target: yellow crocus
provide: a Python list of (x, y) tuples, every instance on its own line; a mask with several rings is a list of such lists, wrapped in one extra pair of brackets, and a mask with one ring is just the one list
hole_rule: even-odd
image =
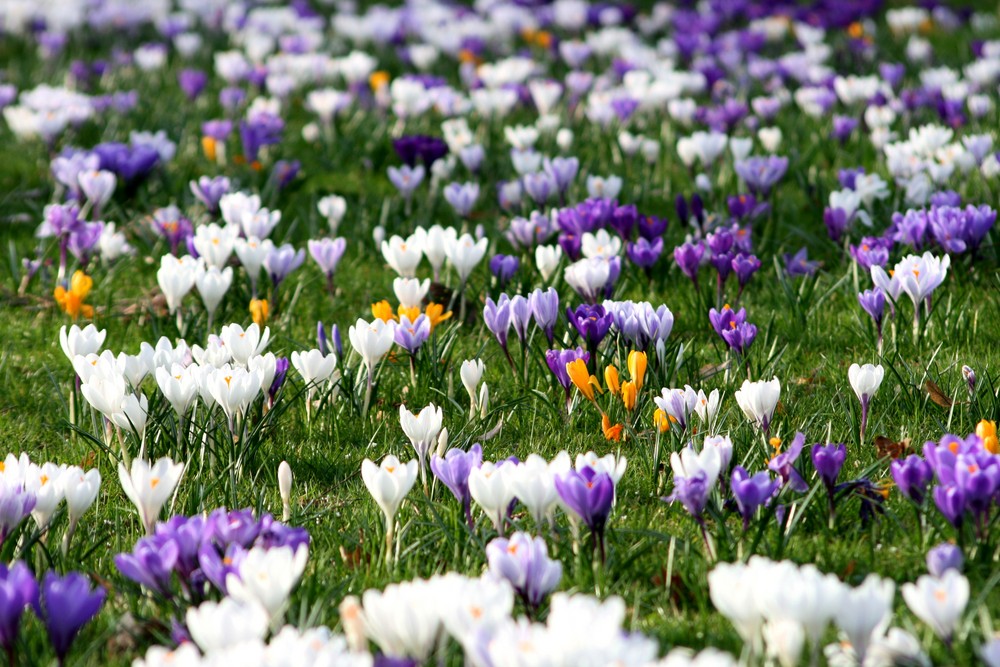
[(400, 317), (405, 316), (412, 323), (421, 315), (419, 306), (409, 308), (399, 305), (397, 308), (397, 313)]
[(215, 138), (208, 136), (203, 136), (201, 139), (201, 143), (204, 154), (209, 161), (216, 161), (217, 155), (217, 141)]
[(94, 312), (93, 307), (84, 303), (85, 299), (92, 287), (94, 281), (82, 271), (76, 270), (71, 278), (69, 290), (60, 285), (55, 288), (54, 297), (60, 308), (75, 320), (80, 316), (89, 319), (93, 317)]
[(627, 381), (622, 383), (621, 388), (621, 396), (625, 409), (630, 412), (634, 410), (637, 401), (638, 387), (636, 383), (632, 381)]
[(670, 428), (670, 420), (666, 414), (662, 409), (658, 408), (654, 411), (654, 416), (653, 418), (654, 424), (660, 433), (666, 433)]
[(596, 377), (590, 374), (585, 362), (580, 358), (566, 364), (566, 370), (569, 377), (573, 383), (587, 399), (594, 403), (595, 400), (595, 388), (600, 392), (600, 386)]
[(446, 312), (444, 305), (431, 302), (427, 304), (424, 315), (425, 314), (430, 321), (432, 331), (439, 324), (451, 318), (453, 314), (451, 310)]
[(383, 70), (379, 70), (372, 73), (369, 77), (369, 84), (372, 90), (376, 91), (388, 85), (390, 78), (389, 73)]
[(637, 392), (642, 388), (647, 365), (647, 356), (645, 352), (632, 350), (628, 355), (627, 364), (631, 380), (635, 383)]
[(609, 365), (605, 367), (604, 375), (605, 383), (610, 393), (617, 396), (620, 392), (620, 383), (619, 374), (615, 366)]
[(993, 454), (1000, 454), (1000, 441), (998, 441), (996, 422), (983, 419), (977, 425), (975, 431), (977, 436), (982, 440), (984, 448)]
[(267, 300), (263, 299), (252, 299), (249, 305), (249, 309), (253, 322), (262, 327), (268, 321), (269, 313), (269, 304)]
[(391, 320), (396, 320), (396, 317), (392, 310), (391, 306), (387, 300), (382, 300), (371, 305), (371, 311), (374, 317), (388, 323)]

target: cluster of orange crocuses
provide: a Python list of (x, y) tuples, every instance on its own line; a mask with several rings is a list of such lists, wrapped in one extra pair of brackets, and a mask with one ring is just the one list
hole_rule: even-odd
[(566, 364), (567, 374), (580, 393), (597, 409), (601, 416), (603, 434), (607, 440), (620, 441), (624, 430), (624, 423), (613, 423), (609, 415), (597, 400), (597, 395), (606, 393), (619, 399), (626, 413), (630, 415), (634, 412), (643, 383), (647, 366), (647, 356), (645, 352), (632, 350), (628, 355), (627, 360), (628, 380), (622, 381), (617, 367), (612, 364), (607, 365), (604, 370), (605, 390), (596, 376), (592, 375), (583, 359), (577, 359)]

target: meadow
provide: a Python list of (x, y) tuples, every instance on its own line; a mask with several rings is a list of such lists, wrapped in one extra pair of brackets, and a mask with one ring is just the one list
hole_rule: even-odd
[(868, 2), (647, 4), (514, 2), (382, 4), (109, 1), (1, 5), (0, 233), (9, 255), (0, 270), (0, 424), (9, 453), (0, 470), (0, 641), (11, 664), (483, 665), (1000, 664), (1000, 444), (1000, 278), (995, 241), (1000, 24), (995, 13)]

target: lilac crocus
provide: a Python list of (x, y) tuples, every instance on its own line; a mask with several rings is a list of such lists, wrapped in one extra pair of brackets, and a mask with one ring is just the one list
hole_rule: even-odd
[(164, 596), (170, 596), (173, 571), (179, 556), (178, 544), (171, 539), (155, 535), (139, 540), (131, 553), (120, 553), (114, 557), (115, 566), (123, 576), (151, 591)]
[(889, 252), (892, 248), (893, 244), (891, 240), (887, 240), (880, 237), (863, 237), (858, 245), (850, 245), (849, 250), (852, 257), (865, 274), (870, 275), (870, 270), (872, 266), (885, 266), (889, 258)]
[(209, 212), (215, 214), (219, 213), (219, 202), (224, 195), (230, 192), (231, 182), (227, 177), (223, 176), (214, 177), (202, 176), (196, 181), (192, 180), (189, 185), (191, 192), (199, 201), (203, 203)]
[(431, 323), (429, 318), (425, 314), (420, 314), (412, 323), (407, 315), (401, 315), (398, 325), (394, 329), (393, 337), (395, 342), (410, 353), (412, 355), (416, 353), (429, 337), (431, 332)]
[(273, 249), (263, 261), (263, 266), (270, 278), (275, 289), (279, 286), (290, 273), (300, 267), (305, 262), (305, 250), (300, 248), (297, 252), (291, 244), (284, 244)]
[(23, 561), (16, 561), (8, 568), (5, 563), (0, 563), (0, 643), (6, 650), (8, 655), (12, 658), (15, 645), (18, 638), (23, 613), (27, 607), (37, 605), (38, 591), (38, 586), (33, 574)]
[(687, 276), (694, 284), (697, 291), (699, 287), (697, 277), (698, 271), (705, 253), (705, 246), (699, 242), (687, 242), (674, 248), (674, 258), (677, 265), (685, 276)]
[(794, 465), (802, 451), (805, 441), (805, 434), (798, 432), (786, 451), (776, 454), (767, 465), (769, 469), (780, 475), (783, 486), (789, 486), (794, 492), (803, 493), (810, 488)]
[(326, 238), (315, 240), (309, 240), (307, 245), (310, 255), (323, 273), (326, 278), (328, 291), (332, 294), (334, 275), (346, 249), (346, 239), (338, 237), (334, 239)]
[(788, 168), (788, 158), (771, 155), (766, 157), (751, 157), (736, 163), (735, 168), (736, 173), (742, 178), (751, 192), (756, 196), (767, 197), (773, 188), (785, 174)]
[(3, 545), (7, 538), (32, 511), (35, 507), (36, 501), (35, 495), (25, 489), (23, 485), (5, 481), (0, 481), (0, 545)]
[(511, 322), (510, 298), (505, 294), (501, 294), (496, 303), (491, 298), (487, 298), (484, 308), (483, 315), (484, 322), (502, 348), (510, 363), (513, 363), (508, 352), (507, 338)]
[(528, 298), (534, 320), (537, 326), (544, 332), (549, 344), (552, 344), (554, 337), (554, 328), (559, 316), (559, 293), (551, 287), (544, 291), (538, 288), (531, 293)]
[(666, 500), (670, 502), (681, 502), (687, 512), (701, 525), (703, 524), (703, 515), (711, 490), (707, 475), (703, 470), (693, 475), (683, 477), (675, 476), (673, 493)]
[(579, 470), (570, 470), (554, 478), (555, 488), (565, 507), (588, 526), (591, 532), (595, 545), (600, 551), (602, 564), (605, 560), (604, 534), (607, 520), (610, 513), (615, 493), (614, 482), (608, 473), (596, 471), (588, 465)]
[(556, 157), (551, 159), (546, 158), (543, 162), (543, 168), (550, 176), (562, 198), (563, 198), (575, 179), (579, 170), (579, 159), (575, 157)]
[(482, 446), (478, 443), (474, 443), (467, 452), (458, 448), (449, 449), (443, 457), (435, 455), (431, 458), (430, 465), (433, 475), (445, 485), (462, 505), (469, 527), (474, 527), (474, 522), (471, 512), (471, 496), (468, 483), (469, 476), (472, 469), (480, 467), (482, 460)]
[(548, 201), (555, 189), (555, 184), (550, 175), (543, 171), (541, 172), (525, 174), (522, 180), (524, 190), (528, 195), (536, 204), (541, 205)]
[(536, 610), (548, 594), (557, 588), (562, 576), (562, 566), (560, 562), (549, 557), (546, 542), (542, 537), (533, 537), (523, 532), (516, 532), (510, 538), (496, 537), (486, 546), (486, 553), (490, 574), (499, 579), (506, 580), (528, 609)]
[(882, 333), (882, 329), (884, 310), (886, 301), (884, 292), (878, 287), (859, 293), (858, 298), (859, 304), (872, 319), (876, 327), (877, 333), (877, 343), (880, 350), (883, 338)]
[(450, 204), (457, 215), (463, 218), (467, 218), (474, 208), (480, 192), (480, 186), (474, 182), (467, 182), (465, 183), (451, 183), (444, 188), (443, 194), (446, 201)]
[(414, 167), (407, 165), (400, 167), (389, 166), (387, 171), (390, 182), (395, 186), (404, 199), (408, 202), (425, 177), (425, 169), (422, 164)]
[(752, 476), (741, 466), (736, 466), (733, 471), (731, 479), (731, 488), (743, 521), (743, 529), (747, 531), (750, 521), (758, 508), (766, 504), (780, 486), (780, 482), (772, 479), (771, 475), (766, 471), (761, 471)]
[(847, 116), (835, 115), (832, 120), (831, 138), (844, 145), (859, 125), (858, 119)]
[(960, 572), (963, 568), (964, 564), (964, 559), (962, 551), (959, 547), (947, 541), (936, 546), (929, 550), (926, 556), (926, 561), (929, 573), (933, 576), (940, 578), (948, 570), (953, 569)]
[(511, 323), (523, 348), (526, 344), (527, 336), (532, 314), (532, 310), (529, 300), (525, 297), (521, 295), (516, 295), (510, 300), (511, 314)]
[(34, 603), (35, 613), (45, 626), (50, 640), (60, 664), (63, 664), (73, 642), (80, 630), (96, 616), (104, 602), (107, 593), (103, 587), (91, 588), (88, 578), (82, 574), (73, 571), (63, 577), (50, 570), (44, 578), (41, 587), (41, 593)]
[(239, 133), (243, 148), (243, 154), (248, 164), (259, 160), (259, 153), (262, 148), (280, 143), (285, 124), (282, 119), (269, 113), (258, 113), (251, 118), (240, 122), (239, 127)]
[(342, 340), (340, 334), (339, 328), (336, 324), (332, 325), (330, 337), (328, 339), (326, 329), (321, 320), (317, 324), (317, 346), (324, 355), (328, 354), (331, 349), (337, 354), (338, 358), (343, 358)]

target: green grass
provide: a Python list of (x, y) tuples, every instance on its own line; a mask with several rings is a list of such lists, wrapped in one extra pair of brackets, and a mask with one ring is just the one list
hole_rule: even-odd
[[(222, 463), (184, 476), (170, 513), (197, 513), (223, 506), (281, 513), (275, 470), (286, 459), (295, 473), (293, 520), (313, 536), (309, 565), (287, 616), (290, 623), (338, 625), (336, 603), (344, 596), (397, 581), (453, 570), (475, 575), (485, 568), (484, 546), (494, 534), (484, 516), (470, 532), (450, 494), (438, 484), (431, 500), (416, 486), (401, 511), (399, 563), (384, 565), (381, 515), (359, 478), (362, 459), (412, 455), (397, 421), (398, 405), (442, 404), (453, 446), (467, 446), (503, 424), (483, 446), (486, 458), (616, 451), (630, 460), (609, 526), (607, 568), (596, 570), (586, 546), (576, 555), (565, 519), (547, 537), (551, 553), (565, 564), (561, 590), (621, 596), (629, 606), (629, 627), (654, 635), (664, 647), (714, 645), (739, 653), (739, 637), (709, 603), (704, 575), (710, 569), (697, 527), (680, 506), (663, 503), (670, 481), (655, 470), (652, 396), (662, 387), (690, 385), (724, 392), (720, 422), (736, 444), (735, 461), (759, 471), (770, 453), (738, 410), (733, 394), (743, 377), (703, 376), (703, 370), (726, 360), (724, 347), (707, 322), (708, 303), (665, 257), (648, 283), (638, 271), (625, 269), (615, 296), (668, 304), (677, 319), (663, 366), (652, 361), (633, 429), (622, 443), (605, 442), (595, 410), (582, 402), (568, 419), (561, 412), (562, 395), (541, 363), (544, 339), (532, 337), (527, 383), (515, 376), (481, 322), (482, 300), (496, 295), (484, 263), (469, 282), (469, 318), (443, 325), (418, 365), (418, 386), (411, 387), (405, 354), (383, 365), (371, 414), (362, 419), (345, 395), (307, 420), (295, 372), (243, 470)], [(980, 419), (1000, 418), (1000, 348), (1000, 276), (992, 244), (973, 266), (966, 257), (955, 260), (921, 340), (911, 338), (907, 303), (896, 326), (888, 329), (884, 356), (876, 357), (873, 329), (854, 297), (870, 284), (826, 237), (821, 212), (838, 169), (860, 165), (883, 172), (870, 145), (857, 136), (842, 149), (824, 140), (829, 129), (786, 109), (778, 119), (792, 168), (773, 198), (773, 211), (754, 233), (764, 265), (740, 301), (761, 331), (749, 358), (753, 379), (779, 376), (784, 387), (774, 429), (785, 440), (802, 430), (810, 442), (846, 442), (850, 454), (843, 476), (888, 480), (888, 462), (877, 459), (872, 437), (910, 438), (914, 450), (948, 432), (967, 434)], [(175, 67), (151, 75), (125, 71), (101, 83), (101, 91), (138, 89), (140, 110), (69, 132), (60, 146), (126, 138), (129, 130), (165, 128), (178, 145), (177, 159), (129, 198), (115, 197), (105, 217), (129, 232), (138, 257), (93, 270), (97, 326), (108, 330), (106, 349), (136, 352), (140, 341), (179, 335), (175, 323), (154, 304), (155, 269), (164, 246), (147, 244), (143, 217), (171, 201), (195, 212), (187, 182), (202, 174), (226, 173), (244, 190), (262, 190), (266, 204), (284, 212), (274, 239), (302, 245), (323, 231), (314, 202), (330, 190), (348, 197), (349, 210), (340, 232), (350, 241), (332, 300), (310, 262), (281, 289), (270, 349), (280, 355), (315, 346), (315, 322), (338, 323), (347, 344), (347, 327), (375, 301), (392, 297), (392, 275), (370, 239), (376, 224), (398, 234), (435, 223), (460, 225), (440, 195), (420, 191), (408, 216), (384, 174), (393, 157), (390, 122), (358, 113), (338, 122), (336, 139), (307, 144), (299, 131), (310, 118), (293, 95), (284, 142), (267, 157), (301, 159), (302, 175), (281, 193), (247, 167), (216, 168), (200, 155), (199, 123), (219, 115), (216, 81), (196, 104), (185, 103), (175, 85)], [(0, 427), (10, 452), (28, 451), (33, 460), (98, 466), (104, 480), (98, 502), (85, 517), (67, 559), (56, 548), (67, 520), (61, 509), (47, 538), (24, 531), (20, 548), (8, 539), (3, 558), (23, 557), (37, 568), (88, 571), (112, 589), (103, 612), (77, 643), (71, 664), (125, 664), (168, 635), (172, 605), (156, 603), (118, 575), (111, 559), (141, 538), (140, 523), (118, 484), (115, 466), (87, 415), (77, 431), (68, 422), (67, 403), (74, 375), (58, 344), (58, 328), (70, 322), (52, 303), (52, 280), (36, 281), (18, 297), (19, 261), (37, 246), (32, 233), (53, 193), (47, 170), (52, 151), (38, 143), (18, 143), (6, 132), (0, 167), (2, 231), (11, 255), (0, 282)], [(974, 597), (952, 657), (898, 601), (895, 622), (916, 632), (937, 662), (969, 663), (985, 632), (977, 608), (999, 617), (997, 530), (981, 545), (945, 526), (937, 512), (929, 512), (922, 531), (910, 504), (892, 491), (883, 516), (862, 527), (856, 497), (843, 502), (831, 527), (819, 483), (811, 476), (812, 492), (786, 500), (801, 518), (786, 535), (766, 512), (744, 536), (733, 512), (711, 517), (719, 557), (729, 561), (757, 554), (811, 563), (854, 584), (873, 571), (901, 583), (923, 574), (926, 549), (942, 540), (963, 539)], [(645, 213), (671, 216), (667, 252), (684, 238), (670, 204), (677, 194), (691, 192), (691, 179), (669, 147), (654, 168), (626, 160), (604, 132), (577, 121), (574, 149), (583, 166), (571, 201), (582, 199), (585, 174), (621, 174), (627, 183), (621, 197)], [(15, 40), (4, 40), (0, 57), (9, 79), (21, 87), (59, 79), (70, 56), (45, 65)], [(849, 364), (879, 361), (886, 367), (886, 380), (874, 401), (866, 442), (857, 442), (860, 410), (846, 377)], [(492, 408), (486, 419), (469, 421), (457, 365), (478, 353), (486, 361)], [(149, 452), (177, 456), (170, 409), (149, 378), (143, 388), (151, 403)], [(804, 245), (825, 264), (817, 279), (784, 284), (771, 260)], [(490, 181), (510, 175), (499, 122), (477, 124), (489, 154), (483, 171)], [(473, 217), (495, 241), (489, 252), (507, 252), (490, 184)], [(246, 277), (240, 272), (215, 322), (248, 322)], [(975, 174), (954, 186), (970, 203), (994, 202), (991, 186)], [(186, 299), (188, 343), (203, 342), (208, 332), (193, 295)], [(20, 663), (46, 651), (40, 622), (28, 620)], [(737, 181), (725, 166), (707, 208), (719, 213)], [(684, 132), (658, 121), (641, 128), (670, 147)], [(980, 392), (969, 400), (960, 369), (966, 363), (980, 374)], [(932, 403), (924, 385), (930, 379), (955, 401), (950, 409)], [(527, 260), (509, 292), (529, 290), (537, 279)], [(74, 39), (66, 54), (96, 56), (107, 48)], [(880, 227), (902, 204), (896, 194), (875, 209)], [(407, 122), (406, 133), (438, 133), (436, 119)], [(627, 348), (611, 346), (601, 359), (622, 369)], [(664, 435), (662, 463), (684, 442)], [(513, 524), (533, 531), (530, 519), (519, 510)], [(578, 303), (561, 281), (563, 304)], [(509, 124), (533, 120), (520, 112)], [(568, 341), (564, 320), (556, 335)]]

